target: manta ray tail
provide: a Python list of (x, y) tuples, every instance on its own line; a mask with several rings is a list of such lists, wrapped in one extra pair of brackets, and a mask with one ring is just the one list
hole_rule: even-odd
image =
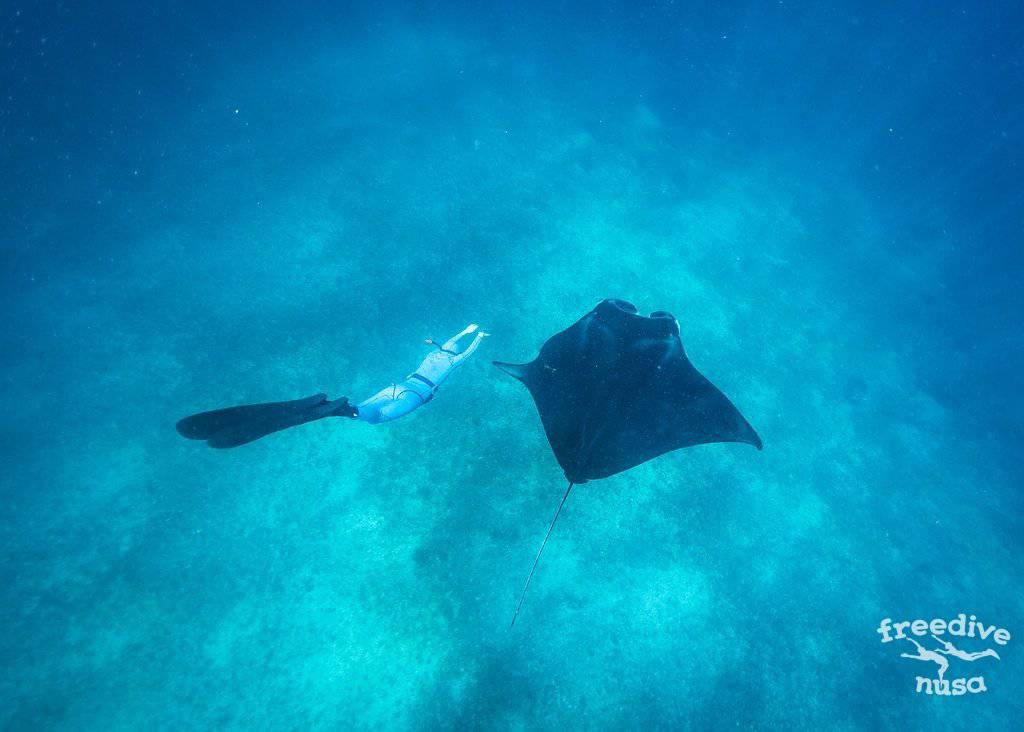
[(549, 539), (556, 522), (574, 484), (570, 482), (551, 522), (549, 528), (539, 549), (532, 567), (522, 592), (520, 599), (509, 627), (513, 627), (523, 604), (526, 594), (538, 565), (540, 558)]
[(204, 440), (211, 448), (232, 448), (255, 440), (275, 432), (330, 416), (341, 416), (354, 417), (357, 412), (345, 397), (332, 401), (328, 400), (326, 394), (320, 393), (305, 398), (289, 401), (243, 405), (195, 414), (180, 420), (176, 426), (178, 432), (184, 437), (195, 440)]

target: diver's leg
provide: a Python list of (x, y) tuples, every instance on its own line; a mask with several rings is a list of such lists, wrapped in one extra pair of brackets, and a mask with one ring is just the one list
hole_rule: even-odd
[(370, 397), (356, 405), (356, 419), (372, 424), (376, 424), (387, 420), (382, 415), (382, 411), (394, 398), (397, 393), (397, 384), (391, 384), (379, 391)]
[(458, 341), (465, 336), (477, 331), (479, 326), (473, 322), (460, 332), (444, 343), (441, 347), (444, 351), (454, 352)]
[(393, 420), (406, 415), (424, 403), (424, 399), (416, 391), (402, 384), (392, 384), (358, 405), (357, 419), (373, 424), (377, 424)]
[(400, 391), (400, 395), (384, 406), (381, 410), (381, 421), (392, 421), (408, 414), (420, 406), (426, 401), (416, 392), (410, 389)]

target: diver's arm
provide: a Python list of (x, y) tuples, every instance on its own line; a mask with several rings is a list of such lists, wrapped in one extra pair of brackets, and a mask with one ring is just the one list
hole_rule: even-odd
[(457, 365), (470, 356), (478, 347), (482, 339), (488, 335), (488, 333), (478, 332), (477, 334), (469, 346), (463, 351), (452, 358), (453, 365)]
[(471, 323), (467, 327), (440, 346), (441, 350), (451, 353), (456, 353), (455, 348), (459, 340), (463, 337), (477, 331), (479, 326), (475, 323)]

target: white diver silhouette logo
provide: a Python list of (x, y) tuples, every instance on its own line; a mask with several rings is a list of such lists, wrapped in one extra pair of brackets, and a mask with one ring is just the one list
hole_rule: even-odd
[(900, 656), (905, 658), (918, 660), (933, 661), (939, 666), (938, 671), (938, 677), (941, 682), (947, 669), (948, 669), (949, 663), (947, 659), (937, 651), (924, 648), (920, 643), (910, 638), (904, 639), (914, 644), (917, 649), (917, 654), (913, 655), (906, 653), (901, 653)]
[[(980, 675), (969, 678), (946, 679), (945, 675), (950, 667), (950, 658), (971, 663), (983, 658), (1002, 659), (992, 647), (976, 652), (963, 651), (951, 641), (940, 637), (948, 632), (950, 636), (987, 639), (991, 638), (996, 644), (1006, 646), (1012, 636), (1005, 628), (987, 626), (971, 614), (969, 624), (965, 613), (961, 613), (949, 621), (937, 617), (929, 622), (920, 620), (892, 623), (890, 618), (885, 618), (876, 630), (882, 637), (882, 644), (897, 640), (906, 640), (915, 646), (916, 653), (899, 653), (902, 658), (930, 662), (937, 665), (937, 680), (916, 676), (916, 692), (946, 696), (956, 696), (987, 691), (984, 678)], [(921, 637), (928, 635), (939, 645), (936, 649), (927, 648), (910, 635)]]

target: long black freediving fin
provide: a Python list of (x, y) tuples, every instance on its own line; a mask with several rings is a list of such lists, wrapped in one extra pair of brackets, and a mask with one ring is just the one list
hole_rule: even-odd
[(326, 394), (320, 393), (305, 398), (289, 401), (243, 405), (199, 413), (184, 418), (176, 424), (177, 431), (184, 437), (195, 440), (204, 440), (211, 448), (232, 448), (248, 443), (272, 433), (331, 416), (353, 417), (358, 413), (345, 397), (332, 401), (327, 399)]

